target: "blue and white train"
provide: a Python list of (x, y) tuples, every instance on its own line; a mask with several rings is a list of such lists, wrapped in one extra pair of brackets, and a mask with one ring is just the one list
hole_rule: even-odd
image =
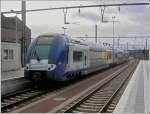
[(64, 81), (74, 77), (80, 76), (86, 74), (108, 67), (112, 64), (117, 63), (121, 63), (128, 60), (128, 53), (121, 50), (115, 50), (113, 53), (112, 49), (104, 47), (99, 44), (89, 43), (83, 40), (73, 39), (68, 37), (68, 36), (61, 34), (57, 34), (51, 33), (49, 34), (45, 34), (41, 35), (34, 40), (31, 44), (27, 52), (26, 65), (24, 73), (25, 78), (32, 81), (50, 80), (59, 81)]

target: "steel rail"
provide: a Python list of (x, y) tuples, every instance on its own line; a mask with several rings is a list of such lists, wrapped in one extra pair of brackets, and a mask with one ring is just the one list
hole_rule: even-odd
[(35, 88), (26, 88), (21, 90), (20, 90), (9, 94), (1, 97), (1, 101), (2, 101), (9, 98), (17, 95), (20, 94), (27, 92), (28, 92), (34, 89)]

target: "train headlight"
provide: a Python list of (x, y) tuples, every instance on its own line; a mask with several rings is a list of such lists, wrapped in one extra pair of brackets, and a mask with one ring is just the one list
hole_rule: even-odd
[(53, 70), (57, 67), (56, 66), (55, 64), (48, 64), (48, 70)]
[(58, 65), (62, 65), (63, 64), (60, 60), (58, 63)]

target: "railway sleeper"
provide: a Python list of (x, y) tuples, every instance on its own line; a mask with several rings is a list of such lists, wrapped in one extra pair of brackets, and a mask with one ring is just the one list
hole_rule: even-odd
[(36, 93), (31, 93), (20, 95), (23, 96), (30, 96), (40, 93), (38, 92), (34, 92)]
[(25, 98), (20, 96), (18, 97), (14, 97), (17, 99), (19, 100), (17, 101), (22, 100)]
[(108, 109), (107, 108), (106, 113), (112, 113), (114, 111), (110, 109)]
[(94, 109), (99, 109), (103, 106), (101, 105), (96, 105), (90, 104), (92, 105), (85, 105), (84, 104), (80, 105), (81, 108), (85, 108)]
[(73, 110), (72, 112), (75, 113), (80, 113), (80, 111)]
[(4, 105), (9, 104), (10, 104), (10, 101), (4, 101), (0, 104), (6, 104)]
[(93, 97), (89, 98), (89, 100), (100, 102), (98, 101), (107, 101), (109, 99), (104, 98), (106, 99), (100, 98), (91, 98)]
[(10, 100), (17, 101), (19, 101), (23, 99), (19, 99), (15, 97), (16, 98), (10, 98)]
[(6, 105), (9, 103), (3, 102), (2, 101), (1, 106)]
[(35, 95), (41, 92), (35, 92), (33, 93), (29, 93), (21, 95), (22, 96), (27, 95), (31, 95), (29, 96)]
[(8, 105), (9, 104), (1, 104), (1, 108), (2, 108)]
[(113, 106), (109, 106), (108, 109), (113, 110), (115, 109), (115, 105)]
[(9, 103), (13, 103), (16, 102), (8, 99), (3, 100), (5, 101), (3, 102), (7, 103), (11, 104)]
[(85, 101), (87, 102), (96, 104), (103, 103), (103, 104), (107, 102), (105, 101), (102, 102), (100, 101), (101, 102), (97, 101), (90, 100), (89, 99)]
[(29, 93), (25, 94), (21, 94), (20, 97), (27, 96), (25, 95), (31, 96), (35, 94), (36, 93)]
[(96, 103), (92, 104), (94, 103), (85, 102), (82, 104), (86, 105), (90, 105), (88, 106), (92, 105), (99, 106), (103, 106), (103, 104), (98, 103)]
[(106, 93), (108, 94), (109, 93), (112, 93), (110, 92), (114, 90), (108, 87), (107, 87), (102, 91), (98, 91), (95, 93), (103, 93), (101, 94)]
[(21, 100), (26, 99), (30, 97), (31, 97), (31, 95), (29, 96), (20, 96), (19, 99)]
[(118, 102), (118, 100), (116, 101), (113, 100), (111, 104), (117, 104)]
[[(30, 97), (30, 96), (36, 95), (35, 93), (34, 94), (25, 94), (20, 96), (20, 97)], [(38, 93), (37, 93), (38, 94)]]
[(90, 100), (86, 102), (94, 103), (98, 104), (99, 103), (103, 104), (107, 102), (107, 100)]
[(120, 98), (122, 94), (118, 94), (114, 99), (116, 101), (117, 99), (117, 102)]
[(23, 94), (34, 93), (39, 92), (39, 90), (34, 90), (30, 91)]
[(98, 109), (90, 109), (78, 107), (77, 106), (76, 110), (81, 112), (85, 112), (94, 113), (98, 112)]
[[(107, 90), (107, 91), (100, 94), (98, 95), (106, 97), (104, 96), (108, 95), (107, 96), (113, 95), (111, 94), (115, 91), (111, 91)], [(108, 91), (109, 91), (109, 92), (108, 93)], [(94, 95), (95, 95), (95, 94), (94, 93)]]
[(6, 112), (10, 112), (12, 110), (10, 109), (6, 109)]
[(101, 99), (109, 99), (109, 97), (104, 96), (106, 97), (102, 96), (104, 97), (101, 96), (95, 95), (90, 98)]

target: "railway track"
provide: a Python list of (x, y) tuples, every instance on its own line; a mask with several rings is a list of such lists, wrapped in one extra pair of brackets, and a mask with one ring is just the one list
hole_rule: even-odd
[(94, 90), (93, 90), (85, 95), (82, 96), (63, 108), (57, 111), (57, 112), (62, 113), (76, 113), (80, 112), (89, 113), (98, 113), (96, 112), (105, 113), (112, 113), (120, 98), (128, 82), (138, 63), (138, 61), (137, 60), (134, 64), (133, 62), (122, 72), (118, 74), (110, 80), (105, 83), (99, 87)]
[(16, 108), (16, 106), (22, 103), (34, 98), (43, 94), (47, 92), (46, 90), (42, 90), (37, 87), (31, 87), (33, 88), (28, 89), (30, 88), (22, 90), (21, 90), (13, 94), (3, 97), (2, 96), (1, 103), (1, 111), (4, 112), (8, 112), (12, 110), (14, 108)]
[(40, 99), (46, 96), (46, 95), (55, 91), (59, 91), (63, 89), (69, 85), (70, 85), (77, 82), (77, 80), (73, 80), (75, 81), (72, 81), (72, 83), (67, 83), (69, 82), (63, 83), (59, 83), (53, 82), (45, 83), (40, 85), (36, 85), (32, 87), (27, 88), (16, 92), (8, 95), (7, 96), (3, 96), (1, 99), (1, 112), (5, 113), (6, 112), (10, 112), (19, 108), (20, 107), (22, 107), (28, 104), (30, 104), (30, 103)]
[[(84, 77), (85, 78), (78, 79), (71, 82), (67, 82), (59, 84), (52, 84), (50, 85), (55, 85), (55, 87), (53, 86), (48, 85), (47, 87), (41, 87), (43, 88), (39, 87), (40, 86), (30, 88), (23, 90), (17, 92), (7, 96), (1, 98), (1, 110), (3, 113), (6, 112), (10, 112), (19, 108), (20, 107), (22, 107), (30, 103), (36, 101), (34, 100), (38, 100), (42, 98), (42, 95), (46, 96), (45, 95), (48, 93), (52, 93), (52, 92), (65, 89), (66, 87), (72, 85), (76, 83), (83, 82), (81, 81), (87, 79)], [(108, 72), (111, 72), (111, 70), (119, 68), (119, 66), (117, 66), (109, 70)], [(90, 78), (88, 75), (87, 78)], [(104, 70), (106, 73), (107, 71), (106, 69), (106, 71)], [(122, 66), (121, 64), (120, 67)], [(91, 77), (93, 77), (92, 75)]]

